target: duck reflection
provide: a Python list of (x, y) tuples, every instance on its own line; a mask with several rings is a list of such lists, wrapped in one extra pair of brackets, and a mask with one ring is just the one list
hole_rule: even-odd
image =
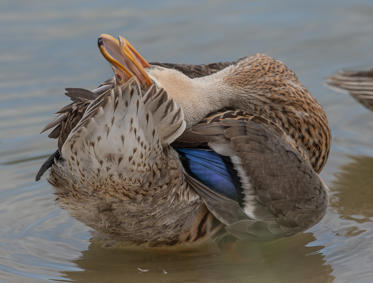
[(323, 247), (310, 245), (315, 239), (312, 233), (303, 233), (292, 237), (265, 243), (252, 243), (243, 241), (220, 248), (212, 243), (196, 250), (183, 251), (147, 250), (132, 250), (117, 248), (106, 248), (99, 244), (92, 242), (88, 250), (84, 251), (80, 259), (74, 261), (83, 271), (66, 272), (65, 275), (74, 282), (333, 282), (334, 278), (331, 274), (332, 270), (331, 266), (326, 263), (320, 251)]
[(334, 193), (330, 200), (330, 205), (340, 214), (341, 218), (348, 220), (352, 220), (360, 224), (367, 222), (371, 222), (373, 217), (373, 158), (364, 156), (351, 156), (351, 162), (341, 167), (340, 172), (336, 174), (337, 178), (334, 182), (331, 189)]

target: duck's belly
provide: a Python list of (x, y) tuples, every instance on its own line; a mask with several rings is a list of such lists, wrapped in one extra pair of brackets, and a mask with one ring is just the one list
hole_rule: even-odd
[(63, 169), (60, 165), (53, 165), (49, 179), (49, 182), (55, 187), (58, 203), (64, 208), (68, 209), (73, 217), (110, 238), (136, 244), (146, 244), (151, 246), (172, 245), (188, 242), (196, 242), (207, 238), (215, 233), (221, 226), (207, 209), (198, 195), (184, 183), (181, 187), (170, 180), (166, 180), (160, 185), (151, 188), (144, 185), (137, 185), (125, 183), (120, 184), (116, 181), (107, 180), (105, 184), (97, 185), (77, 185), (70, 176), (65, 175)]

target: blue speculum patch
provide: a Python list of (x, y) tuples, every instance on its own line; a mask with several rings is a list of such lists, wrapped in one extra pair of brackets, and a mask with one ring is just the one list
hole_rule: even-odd
[(227, 165), (222, 156), (211, 150), (187, 148), (175, 148), (181, 156), (181, 160), (187, 172), (193, 177), (215, 191), (232, 199), (237, 200), (238, 198), (237, 191), (231, 175), (228, 170)]

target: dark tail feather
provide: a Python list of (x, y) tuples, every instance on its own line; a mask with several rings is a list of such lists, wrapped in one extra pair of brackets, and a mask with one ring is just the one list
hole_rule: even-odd
[(54, 160), (56, 158), (57, 160), (60, 156), (60, 154), (58, 150), (56, 150), (42, 165), (37, 174), (35, 180), (38, 181), (39, 181), (42, 176), (45, 172), (46, 171), (54, 164)]

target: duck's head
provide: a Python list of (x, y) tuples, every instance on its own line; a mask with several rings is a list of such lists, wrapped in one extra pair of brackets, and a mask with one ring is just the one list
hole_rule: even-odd
[[(115, 38), (111, 35), (103, 34), (98, 38), (98, 46), (102, 54), (111, 65), (115, 75), (115, 80), (117, 84), (124, 84), (130, 77), (135, 76), (143, 87), (146, 88), (154, 84), (158, 87), (164, 88), (169, 95), (182, 107), (187, 125), (190, 126), (198, 122), (209, 113), (228, 106), (228, 101), (230, 96), (230, 92), (234, 93), (231, 88), (227, 88), (221, 79), (215, 79), (209, 75), (209, 79), (191, 79), (178, 70), (156, 66), (151, 66), (135, 49), (124, 37)], [(224, 97), (220, 96), (219, 93), (224, 93)]]

